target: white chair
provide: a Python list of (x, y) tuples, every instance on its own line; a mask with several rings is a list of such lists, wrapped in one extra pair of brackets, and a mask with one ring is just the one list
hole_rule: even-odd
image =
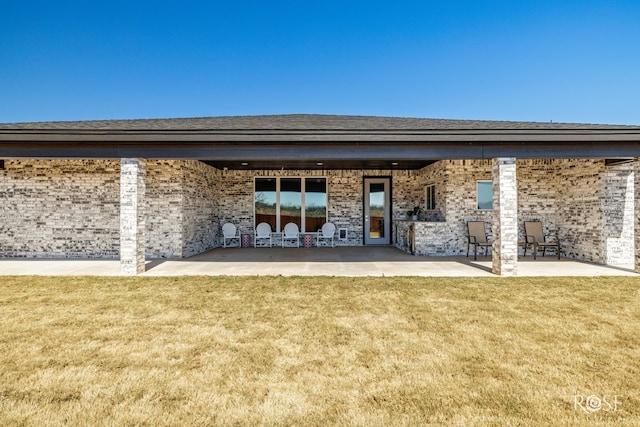
[(257, 247), (258, 241), (261, 240), (268, 240), (269, 247), (272, 247), (272, 241), (271, 228), (270, 224), (266, 223), (267, 222), (262, 222), (256, 226), (255, 231), (254, 247)]
[(335, 247), (334, 236), (336, 229), (335, 225), (329, 222), (327, 222), (322, 226), (321, 230), (318, 230), (317, 237), (317, 246), (320, 247), (320, 243), (321, 239), (326, 240), (331, 240), (331, 247)]
[(223, 247), (226, 248), (227, 246), (227, 241), (231, 241), (234, 239), (238, 239), (238, 246), (240, 246), (240, 232), (234, 224), (230, 223), (226, 223), (222, 226), (223, 240)]
[(299, 248), (299, 229), (297, 223), (290, 222), (285, 225), (284, 230), (282, 237), (282, 247), (285, 248), (285, 241), (295, 241), (297, 247)]

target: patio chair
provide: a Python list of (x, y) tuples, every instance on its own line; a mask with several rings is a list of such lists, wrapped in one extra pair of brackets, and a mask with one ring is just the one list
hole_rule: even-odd
[(258, 242), (261, 240), (267, 240), (269, 244), (269, 247), (272, 247), (272, 240), (271, 227), (269, 223), (263, 222), (258, 224), (255, 229), (254, 248), (257, 248)]
[(240, 245), (240, 233), (238, 229), (234, 224), (230, 223), (226, 223), (222, 226), (223, 240), (223, 247), (227, 249), (227, 241), (231, 242), (232, 240), (237, 239), (238, 241), (238, 248)]
[(485, 225), (485, 221), (467, 221), (467, 237), (468, 241), (467, 250), (467, 258), (469, 255), (469, 248), (473, 245), (474, 256), (474, 260), (477, 260), (477, 252), (479, 247), (484, 249), (484, 254), (486, 257), (488, 249), (492, 247), (492, 243), (488, 241)]
[(324, 240), (331, 240), (331, 247), (335, 247), (334, 236), (336, 229), (335, 225), (329, 222), (322, 225), (321, 230), (318, 230), (317, 237), (317, 247), (320, 247), (320, 243), (321, 239)]
[(295, 241), (297, 247), (299, 248), (300, 244), (299, 233), (299, 229), (297, 223), (290, 222), (285, 225), (284, 230), (282, 237), (282, 246), (284, 249), (286, 241)]
[(558, 259), (560, 259), (560, 252), (559, 243), (557, 240), (552, 242), (547, 241), (543, 231), (542, 223), (539, 221), (524, 221), (525, 233), (525, 239), (524, 252), (523, 256), (526, 256), (527, 247), (532, 247), (534, 260), (535, 261), (538, 250), (541, 249), (544, 257), (547, 248), (551, 248), (555, 249)]

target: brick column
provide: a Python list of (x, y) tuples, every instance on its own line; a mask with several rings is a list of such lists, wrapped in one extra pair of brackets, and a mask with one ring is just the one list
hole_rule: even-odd
[(634, 184), (634, 266), (635, 272), (640, 273), (640, 158), (634, 158), (633, 164)]
[(502, 276), (515, 276), (517, 272), (518, 244), (518, 213), (516, 167), (516, 158), (494, 158), (493, 163), (493, 209), (494, 215), (493, 224), (492, 269), (493, 273)]
[(131, 276), (145, 272), (145, 218), (144, 214), (146, 166), (144, 160), (137, 158), (121, 158), (120, 188), (120, 256), (121, 274)]

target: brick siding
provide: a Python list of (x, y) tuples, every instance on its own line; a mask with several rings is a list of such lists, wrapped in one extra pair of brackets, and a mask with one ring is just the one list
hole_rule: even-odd
[[(492, 162), (488, 160), (451, 160), (439, 161), (420, 170), (354, 170), (240, 171), (218, 170), (197, 161), (146, 160), (146, 257), (151, 258), (186, 257), (220, 245), (220, 225), (231, 220), (244, 232), (253, 233), (253, 177), (279, 176), (326, 177), (328, 189), (328, 219), (337, 226), (349, 228), (349, 240), (337, 244), (356, 246), (363, 244), (363, 177), (388, 176), (392, 178), (392, 216), (401, 219), (407, 210), (425, 203), (425, 185), (436, 185), (436, 210), (423, 213), (428, 221), (416, 228), (417, 255), (458, 255), (466, 253), (465, 220), (482, 219), (492, 225), (494, 212), (476, 210), (476, 180), (492, 180)], [(26, 160), (6, 159), (4, 170), (0, 170), (0, 256), (7, 257), (119, 258), (120, 160)], [(517, 164), (519, 240), (523, 240), (522, 222), (526, 219), (541, 219), (546, 233), (561, 238), (564, 256), (597, 262), (624, 263), (633, 261), (634, 177), (632, 165), (605, 166), (603, 160), (520, 160)], [(402, 247), (402, 224), (392, 240)]]

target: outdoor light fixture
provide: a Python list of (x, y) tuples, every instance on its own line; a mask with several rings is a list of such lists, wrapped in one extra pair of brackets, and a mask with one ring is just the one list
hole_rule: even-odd
[(318, 166), (322, 166), (323, 164), (323, 162), (317, 162), (316, 165)]
[(242, 162), (241, 164), (242, 166), (246, 166), (249, 164), (246, 162)]
[(391, 165), (393, 166), (397, 166), (398, 164), (398, 162), (392, 162)]

